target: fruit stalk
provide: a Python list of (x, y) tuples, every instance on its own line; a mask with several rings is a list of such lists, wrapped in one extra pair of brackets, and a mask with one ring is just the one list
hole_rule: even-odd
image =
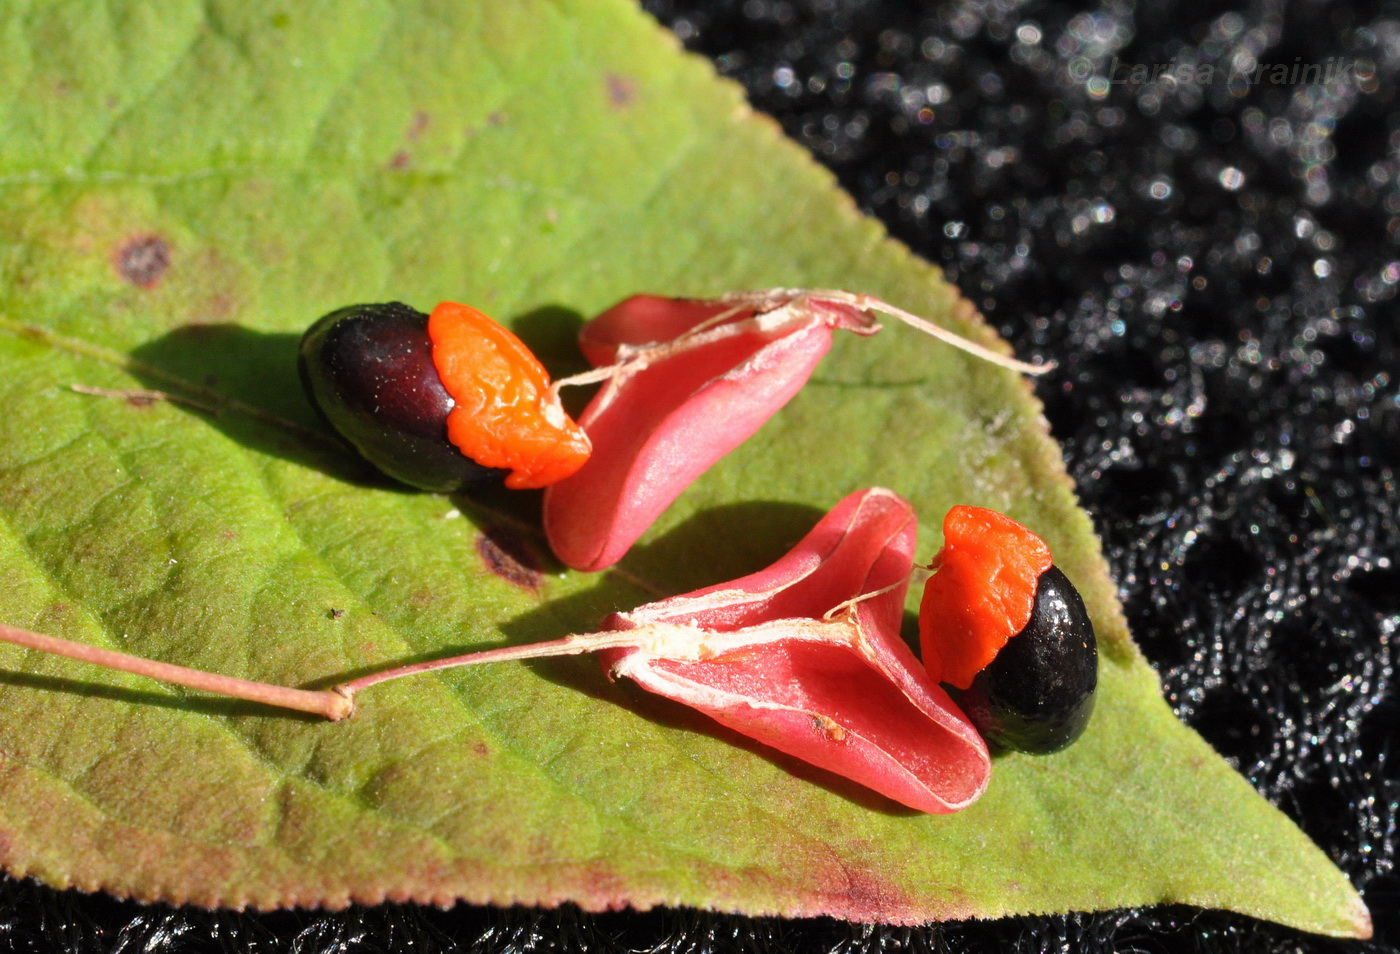
[(189, 688), (276, 707), (323, 716), (332, 721), (338, 721), (353, 713), (353, 703), (350, 697), (333, 690), (302, 690), (262, 683), (161, 662), (0, 624), (0, 639), (20, 646), (107, 668), (131, 673)]
[(477, 664), (591, 653), (611, 649), (632, 649), (649, 642), (650, 631), (612, 632), (577, 634), (547, 642), (485, 650), (380, 670), (325, 690), (296, 689), (233, 677), (157, 661), (0, 624), (0, 640), (19, 646), (218, 695), (321, 716), (337, 722), (354, 714), (356, 693), (380, 683), (417, 674)]

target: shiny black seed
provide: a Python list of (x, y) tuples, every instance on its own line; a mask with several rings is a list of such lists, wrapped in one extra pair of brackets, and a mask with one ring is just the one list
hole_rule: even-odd
[(976, 676), (971, 687), (961, 697), (969, 717), (990, 744), (1038, 755), (1055, 752), (1074, 742), (1083, 731), (1093, 710), (1097, 678), (1097, 648), (1093, 628), (1079, 593), (1058, 568), (1052, 566), (1039, 580), (1031, 617), (1026, 627), (1009, 641), (989, 666)]
[(308, 395), (326, 422), (374, 466), (396, 480), (424, 490), (450, 493), (503, 475), (505, 471), (483, 467), (461, 453), (447, 438), (446, 418), (453, 405), (434, 367), (427, 327), (428, 316), (400, 302), (348, 306), (322, 317), (304, 334), (299, 351), (299, 371)]

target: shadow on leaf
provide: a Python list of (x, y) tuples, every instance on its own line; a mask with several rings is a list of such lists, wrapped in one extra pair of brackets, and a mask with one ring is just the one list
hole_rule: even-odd
[(577, 343), (578, 335), (585, 321), (578, 311), (552, 303), (518, 315), (509, 324), (510, 328), (532, 351), (554, 378), (560, 378), (586, 370), (590, 367), (580, 351)]
[(389, 482), (355, 454), (323, 425), (302, 389), (297, 370), (297, 351), (300, 339), (298, 334), (261, 332), (231, 324), (184, 325), (133, 350), (131, 372), (150, 388), (172, 391), (202, 405), (195, 412), (227, 436), (250, 449), (297, 463), (354, 483), (390, 486)]
[(823, 511), (808, 505), (776, 501), (745, 501), (703, 509), (655, 540), (633, 548), (622, 563), (626, 572), (659, 587), (657, 596), (681, 593), (750, 575), (774, 563), (802, 539), (823, 516)]

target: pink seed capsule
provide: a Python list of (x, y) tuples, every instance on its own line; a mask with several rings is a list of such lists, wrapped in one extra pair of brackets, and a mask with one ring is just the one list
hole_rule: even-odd
[[(619, 368), (585, 410), (579, 422), (594, 444), (592, 459), (579, 473), (548, 490), (544, 500), (544, 524), (552, 549), (563, 562), (578, 569), (601, 570), (615, 563), (680, 493), (713, 464), (742, 443), (800, 390), (831, 345), (834, 326), (871, 334), (875, 322), (857, 314), (818, 318), (782, 315), (765, 322), (752, 305), (740, 308), (708, 302), (678, 302), (668, 309), (669, 300), (639, 295), (620, 304), (586, 325), (581, 342), (591, 360), (618, 360)], [(657, 350), (628, 366), (629, 349), (665, 333), (676, 347)], [(705, 329), (718, 314), (726, 320)], [(687, 335), (683, 326), (700, 329)]]
[(949, 813), (970, 805), (987, 787), (991, 765), (986, 744), (966, 716), (927, 674), (899, 635), (918, 523), (909, 504), (893, 492), (877, 488), (848, 495), (785, 556), (759, 573), (610, 616), (603, 629), (648, 636), (633, 646), (604, 650), (600, 655), (610, 676), (625, 676), (646, 689), (692, 707), (750, 738), (857, 782), (907, 806), (929, 813)]
[(569, 566), (593, 572), (613, 565), (688, 485), (746, 439), (799, 392), (829, 348), (837, 328), (868, 336), (881, 330), (875, 313), (886, 313), (996, 363), (1026, 372), (1046, 369), (1015, 361), (868, 296), (835, 291), (779, 290), (731, 295), (717, 300), (672, 299), (649, 295), (631, 296), (585, 325), (579, 339), (585, 355), (599, 369), (563, 383), (606, 382), (578, 420), (594, 447), (592, 458), (576, 474), (548, 488), (544, 500), (544, 526), (554, 553)]

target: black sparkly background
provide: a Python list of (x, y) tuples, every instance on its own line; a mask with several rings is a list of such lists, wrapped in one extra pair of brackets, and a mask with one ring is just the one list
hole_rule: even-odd
[(1054, 357), (1061, 365), (1037, 387), (1083, 499), (1105, 543), (1136, 637), (1161, 673), (1173, 708), (1314, 838), (1364, 892), (1378, 928), (1372, 943), (1323, 940), (1229, 914), (1172, 908), (896, 929), (673, 912), (589, 916), (576, 911), (386, 908), (257, 916), (141, 907), (8, 881), (0, 886), (0, 951), (515, 952), (1049, 951), (1400, 951), (1400, 874), (1395, 870), (1400, 799), (1400, 708), (1395, 689), (1394, 633), (1400, 626), (1400, 395), (1396, 290), (1400, 288), (1400, 4), (1104, 0), (1092, 6), (988, 0), (944, 3), (651, 0), (648, 7), (692, 49), (708, 56), (837, 174), (862, 205), (948, 274), (1025, 357)]

